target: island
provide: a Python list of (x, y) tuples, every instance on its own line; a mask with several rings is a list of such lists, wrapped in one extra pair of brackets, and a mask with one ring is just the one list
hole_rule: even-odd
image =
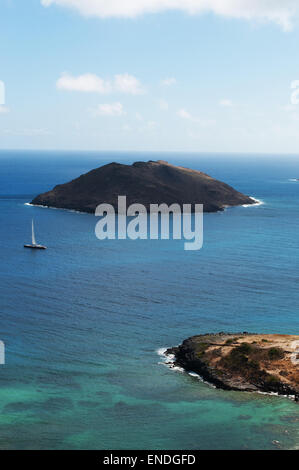
[(34, 198), (31, 204), (50, 207), (74, 210), (82, 212), (93, 213), (98, 205), (104, 203), (111, 204), (117, 212), (118, 196), (126, 196), (128, 205), (135, 203), (143, 204), (149, 212), (150, 204), (165, 204), (170, 205), (176, 202), (181, 207), (185, 204), (203, 204), (203, 212), (214, 212), (221, 211), (230, 206), (248, 205), (255, 204), (255, 200), (239, 192), (230, 186), (209, 176), (202, 172), (170, 164), (164, 161), (135, 162), (131, 165), (112, 163), (97, 168), (67, 183), (58, 185), (53, 189)]
[(269, 334), (252, 334), (244, 332), (235, 334), (229, 333), (207, 334), (199, 335), (188, 338), (179, 346), (168, 349), (165, 353), (167, 357), (172, 357), (174, 362), (169, 364), (181, 367), (187, 371), (195, 372), (204, 380), (217, 387), (225, 390), (270, 392), (293, 397), (299, 402), (299, 336), (293, 335)]

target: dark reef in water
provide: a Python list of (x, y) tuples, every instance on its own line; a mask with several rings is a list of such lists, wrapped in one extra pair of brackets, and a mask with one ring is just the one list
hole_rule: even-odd
[(118, 196), (127, 196), (127, 206), (136, 203), (142, 204), (149, 210), (150, 204), (159, 204), (164, 203), (168, 205), (178, 203), (182, 209), (182, 204), (204, 204), (204, 212), (214, 212), (222, 210), (228, 206), (234, 206), (256, 203), (253, 199), (237, 191), (228, 185), (209, 176), (202, 172), (172, 165), (163, 161), (150, 161), (148, 162), (137, 162), (131, 165), (115, 163), (108, 164), (91, 171), (70, 182), (56, 186), (53, 190), (39, 195), (33, 200), (32, 204), (58, 208), (61, 208), (93, 213), (98, 205), (102, 203), (111, 204), (117, 211), (118, 201)]

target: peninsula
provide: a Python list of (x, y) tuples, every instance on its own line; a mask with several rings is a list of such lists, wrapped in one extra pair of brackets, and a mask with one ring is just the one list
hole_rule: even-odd
[(182, 204), (203, 204), (205, 212), (215, 212), (223, 210), (227, 207), (254, 204), (255, 200), (239, 192), (230, 186), (209, 176), (202, 172), (170, 164), (160, 160), (161, 161), (136, 162), (131, 165), (112, 163), (105, 165), (84, 174), (70, 182), (59, 185), (50, 191), (39, 195), (33, 199), (32, 204), (57, 208), (76, 210), (83, 212), (93, 213), (98, 205), (102, 203), (111, 204), (117, 211), (118, 196), (126, 195), (128, 205), (135, 203), (143, 204), (149, 210), (150, 204), (159, 204), (164, 203), (168, 205), (178, 203), (182, 208)]
[(200, 375), (203, 379), (219, 388), (230, 390), (272, 392), (282, 395), (294, 396), (296, 401), (299, 401), (299, 336), (291, 335), (265, 334), (252, 334), (246, 333), (234, 334), (220, 333), (194, 336), (187, 339), (179, 346), (166, 350), (166, 356), (174, 355), (174, 364), (183, 368), (187, 371), (192, 371)]

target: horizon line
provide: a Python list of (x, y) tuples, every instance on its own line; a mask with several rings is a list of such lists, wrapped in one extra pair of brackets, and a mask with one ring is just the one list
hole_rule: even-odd
[(56, 153), (60, 152), (67, 153), (112, 153), (117, 154), (131, 153), (166, 154), (181, 154), (204, 155), (232, 155), (236, 156), (240, 155), (249, 156), (290, 156), (299, 157), (299, 153), (291, 152), (269, 152), (271, 151), (263, 152), (257, 152), (235, 151), (207, 151), (201, 150), (197, 151), (193, 150), (134, 150), (130, 149), (120, 150), (114, 150), (82, 149), (29, 149), (31, 148), (15, 149), (11, 148), (5, 149), (0, 149), (0, 153), (7, 152), (33, 152)]

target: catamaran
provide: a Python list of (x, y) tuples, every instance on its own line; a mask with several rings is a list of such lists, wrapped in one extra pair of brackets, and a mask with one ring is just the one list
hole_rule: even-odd
[(25, 244), (24, 246), (25, 248), (34, 249), (44, 250), (48, 247), (41, 245), (37, 244), (36, 242), (34, 228), (34, 223), (32, 219), (32, 244)]

